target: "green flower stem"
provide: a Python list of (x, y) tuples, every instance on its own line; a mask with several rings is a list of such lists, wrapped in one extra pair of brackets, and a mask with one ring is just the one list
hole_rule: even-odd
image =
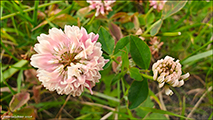
[(164, 32), (166, 33), (157, 34), (160, 36), (177, 36), (181, 35), (181, 32)]
[(87, 25), (90, 25), (96, 16), (95, 17), (95, 13)]
[[(45, 7), (50, 5), (62, 2), (64, 1), (55, 1), (53, 2), (52, 2), (40, 5), (37, 7), (40, 8)], [(1, 17), (1, 20), (6, 19), (12, 17), (21, 13), (22, 12), (18, 12), (14, 13)], [(36, 9), (35, 8), (35, 7), (30, 8), (22, 11), (25, 12), (23, 13), (28, 12)]]
[[(149, 34), (142, 34), (139, 36), (146, 37), (154, 37)], [(157, 36), (157, 35), (156, 34), (156, 36)]]
[(145, 78), (152, 80), (155, 80), (152, 78), (154, 77), (146, 74), (141, 73), (141, 75)]
[[(122, 84), (122, 88), (124, 97), (123, 97), (125, 101), (126, 107), (127, 112), (131, 118), (132, 119), (134, 119), (134, 117), (133, 117), (131, 112), (128, 108), (128, 99), (126, 95), (125, 86), (123, 76), (121, 79)], [(124, 98), (125, 97), (127, 98)]]
[(125, 89), (125, 85), (123, 81), (124, 80), (122, 76), (121, 78), (122, 86), (123, 95), (125, 96), (125, 92), (126, 94)]
[(149, 11), (145, 14), (144, 19), (145, 21), (146, 19), (146, 17), (152, 12), (154, 8), (152, 6), (150, 10), (149, 8)]
[[(186, 104), (185, 103), (185, 96), (183, 96), (182, 111), (181, 114), (183, 117), (185, 113)], [(185, 120), (182, 118), (180, 118), (180, 120)]]
[(115, 10), (115, 14), (116, 13), (122, 9), (127, 5), (129, 4), (129, 1), (127, 1), (127, 2), (117, 9)]
[(146, 72), (146, 73), (151, 71), (149, 70), (138, 70), (141, 72)]
[(159, 20), (152, 24), (143, 34), (146, 35), (157, 23), (158, 25), (158, 22), (160, 19)]
[[(120, 102), (120, 80), (118, 80), (117, 83), (117, 95), (118, 99)], [(118, 115), (119, 116), (120, 107), (120, 103), (119, 101), (118, 103), (117, 109)]]
[(118, 64), (120, 63), (115, 59), (115, 56), (110, 56), (111, 59)]
[[(181, 35), (181, 32), (166, 32), (164, 33), (160, 33), (155, 36), (177, 36)], [(144, 33), (140, 35), (143, 37), (154, 37), (149, 34), (146, 34)]]

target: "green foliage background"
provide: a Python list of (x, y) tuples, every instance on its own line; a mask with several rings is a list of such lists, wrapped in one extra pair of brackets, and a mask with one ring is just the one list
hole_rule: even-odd
[[(83, 119), (99, 119), (110, 113), (109, 119), (177, 119), (185, 119), (193, 109), (198, 100), (203, 96), (202, 101), (194, 111), (192, 117), (196, 119), (212, 119), (212, 91), (208, 92), (212, 85), (212, 60), (212, 44), (213, 2), (201, 1), (185, 1), (170, 3), (178, 6), (172, 7), (169, 11), (163, 10), (160, 12), (150, 7), (148, 1), (143, 2), (133, 1), (117, 1), (112, 8), (114, 10), (104, 17), (94, 17), (94, 10), (84, 14), (79, 12), (80, 9), (89, 5), (86, 1), (51, 1), (46, 0), (42, 1), (6, 1), (2, 0), (0, 12), (1, 18), (0, 24), (1, 30), (1, 62), (1, 115), (13, 113), (13, 115), (32, 116), (37, 119), (60, 118)], [(103, 56), (111, 61), (105, 65), (104, 70), (100, 72), (102, 76), (99, 83), (93, 88), (94, 95), (90, 95), (88, 89), (79, 97), (71, 97), (66, 101), (67, 95), (59, 95), (55, 92), (48, 92), (35, 77), (35, 69), (30, 66), (29, 61), (31, 55), (35, 53), (32, 48), (37, 41), (37, 37), (42, 33), (48, 34), (48, 30), (54, 27), (63, 29), (64, 25), (74, 25), (86, 27), (88, 33), (92, 32), (100, 34), (99, 40), (102, 44), (102, 48), (104, 52)], [(180, 60), (182, 67), (183, 73), (190, 72), (190, 77), (183, 87), (171, 89), (176, 93), (170, 97), (160, 93), (161, 89), (157, 89), (157, 82), (152, 80), (152, 76), (151, 65), (159, 59), (163, 58), (168, 55)], [(15, 104), (20, 107), (13, 110), (10, 104), (14, 95), (23, 92), (30, 92), (30, 98), (26, 105)], [(154, 58), (151, 54), (148, 46), (150, 38), (156, 36), (164, 43), (159, 52), (158, 58)], [(116, 61), (120, 55), (122, 63), (120, 72), (113, 72), (113, 61)], [(131, 54), (133, 60), (138, 67), (130, 67), (128, 54)], [(135, 35), (137, 28), (141, 28), (143, 32), (141, 35)], [(118, 34), (110, 33), (114, 29)], [(138, 38), (140, 36), (144, 37), (144, 41)], [(162, 110), (163, 106), (168, 109)], [(63, 112), (59, 112), (61, 107)], [(139, 49), (141, 45), (143, 49)]]

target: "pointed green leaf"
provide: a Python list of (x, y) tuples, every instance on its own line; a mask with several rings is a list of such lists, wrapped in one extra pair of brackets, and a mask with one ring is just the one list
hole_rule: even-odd
[(183, 8), (187, 2), (187, 0), (183, 1), (167, 1), (164, 6), (162, 12), (162, 16), (161, 17), (163, 20), (169, 17), (177, 12)]
[(130, 36), (126, 36), (126, 37), (121, 38), (117, 43), (114, 50), (114, 56), (116, 54), (122, 49), (129, 43)]
[(129, 104), (129, 109), (133, 109), (137, 107), (143, 102), (145, 101), (148, 95), (148, 90), (149, 92), (147, 79), (142, 80), (144, 81), (134, 81), (131, 86), (129, 90), (128, 96)]
[(141, 81), (143, 80), (140, 74), (139, 69), (135, 67), (131, 67), (129, 71), (130, 73), (130, 77), (136, 80)]
[(153, 36), (157, 34), (160, 29), (163, 22), (162, 18), (161, 20), (160, 18), (158, 21), (154, 23), (150, 32), (151, 36)]
[(17, 82), (17, 92), (20, 93), (21, 89), (21, 83), (23, 79), (23, 70), (21, 70), (18, 75)]
[(102, 45), (103, 50), (107, 53), (110, 54), (112, 54), (114, 47), (115, 42), (111, 35), (110, 34), (105, 28), (101, 27), (98, 32), (99, 36), (99, 41)]
[(131, 34), (130, 39), (130, 52), (134, 62), (140, 67), (143, 69), (148, 69), (150, 64), (151, 58), (151, 53), (149, 48), (147, 44), (139, 38), (135, 36), (132, 36)]

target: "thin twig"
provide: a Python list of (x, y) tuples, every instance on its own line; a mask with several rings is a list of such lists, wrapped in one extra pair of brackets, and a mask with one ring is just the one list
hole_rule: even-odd
[(206, 86), (206, 84), (199, 76), (195, 75), (192, 75), (197, 79), (205, 86)]
[(66, 100), (63, 105), (60, 109), (58, 113), (55, 118), (56, 118), (60, 115), (58, 114), (61, 114), (61, 112), (65, 106), (67, 102), (70, 98), (71, 94), (69, 94), (67, 98), (66, 99)]
[(188, 115), (187, 118), (191, 118), (192, 115), (197, 108), (200, 104), (203, 99), (206, 95), (206, 94), (212, 90), (212, 86), (210, 87), (209, 88), (201, 97), (195, 105), (191, 111)]
[(51, 117), (55, 116), (53, 114), (44, 109), (43, 112), (49, 116)]
[[(115, 115), (114, 120), (118, 120), (118, 113), (115, 113)], [(118, 110), (117, 108), (117, 112), (120, 112)]]
[(113, 111), (115, 111), (115, 109), (108, 106), (107, 106), (100, 104), (88, 102), (80, 102), (80, 103), (92, 106), (96, 106), (100, 107)]
[(105, 120), (113, 114), (113, 112), (109, 112), (109, 113), (102, 117), (100, 120)]
[(5, 50), (3, 49), (1, 53), (0, 58), (2, 60)]
[(68, 113), (64, 108), (63, 111), (63, 112), (69, 116), (69, 117), (74, 119), (74, 117)]
[[(167, 110), (163, 101), (162, 94), (162, 92), (163, 90), (159, 92), (159, 98), (161, 105), (161, 109), (167, 111)], [(168, 120), (169, 119), (169, 115), (167, 114), (165, 114), (165, 116)], [(159, 89), (159, 88), (158, 87), (158, 89)]]

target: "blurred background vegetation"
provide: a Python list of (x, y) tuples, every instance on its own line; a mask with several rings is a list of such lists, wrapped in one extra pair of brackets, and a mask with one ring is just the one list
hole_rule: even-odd
[[(155, 10), (150, 11), (149, 1), (142, 1), (138, 0), (132, 1), (118, 1), (113, 4), (112, 11), (106, 16), (99, 16), (93, 19), (94, 10), (84, 15), (78, 10), (89, 5), (86, 1), (51, 1), (47, 0), (39, 1), (7, 1), (3, 0), (1, 3), (1, 19), (0, 23), (1, 29), (1, 97), (1, 115), (15, 115), (34, 116), (31, 118), (44, 119), (59, 118), (82, 119), (99, 119), (109, 115), (109, 119), (135, 119), (179, 119), (178, 115), (171, 115), (174, 113), (184, 116), (188, 116), (193, 109), (192, 118), (199, 119), (212, 119), (212, 106), (213, 102), (212, 97), (212, 91), (207, 92), (212, 85), (213, 70), (212, 63), (212, 43), (213, 39), (212, 30), (213, 15), (212, 2), (202, 1), (188, 1), (184, 7), (180, 11), (164, 20), (158, 34), (155, 35), (164, 43), (159, 51), (159, 57), (152, 57), (151, 65), (156, 61), (168, 55), (181, 60), (184, 73), (189, 72), (190, 76), (183, 87), (173, 89), (175, 94), (171, 97), (163, 94), (157, 88), (157, 83), (149, 79), (150, 94), (146, 101), (137, 108), (133, 110), (126, 109), (124, 99), (119, 96), (126, 94), (121, 92), (123, 90), (116, 84), (110, 85), (115, 75), (112, 65), (100, 72), (102, 76), (99, 83), (93, 88), (94, 95), (91, 95), (87, 89), (80, 97), (70, 97), (66, 103), (67, 95), (58, 95), (55, 91), (51, 92), (42, 87), (36, 76), (36, 71), (29, 63), (30, 56), (36, 52), (32, 48), (37, 41), (37, 37), (42, 33), (48, 34), (48, 30), (53, 27), (59, 28), (63, 28), (65, 24), (71, 25), (82, 26), (86, 28), (88, 33), (92, 32), (97, 33), (101, 25), (110, 32), (110, 25), (114, 24), (120, 29), (123, 36), (136, 33), (138, 27), (145, 31), (155, 22), (160, 19), (162, 13)], [(16, 104), (13, 102), (20, 99), (16, 98), (12, 101), (13, 96), (18, 93), (23, 93), (22, 96), (25, 100), (22, 99), (20, 103)], [(143, 109), (147, 107), (163, 109), (173, 113), (166, 113), (165, 111), (158, 111)], [(131, 84), (132, 80), (128, 75), (125, 76), (126, 82), (122, 84)], [(148, 45), (152, 36), (142, 35)], [(172, 35), (164, 34), (171, 32), (181, 32), (181, 35)], [(121, 106), (119, 112), (116, 111), (117, 106)], [(117, 13), (122, 14), (119, 17)], [(139, 21), (135, 23), (135, 19)], [(169, 117), (164, 115), (169, 114)]]

